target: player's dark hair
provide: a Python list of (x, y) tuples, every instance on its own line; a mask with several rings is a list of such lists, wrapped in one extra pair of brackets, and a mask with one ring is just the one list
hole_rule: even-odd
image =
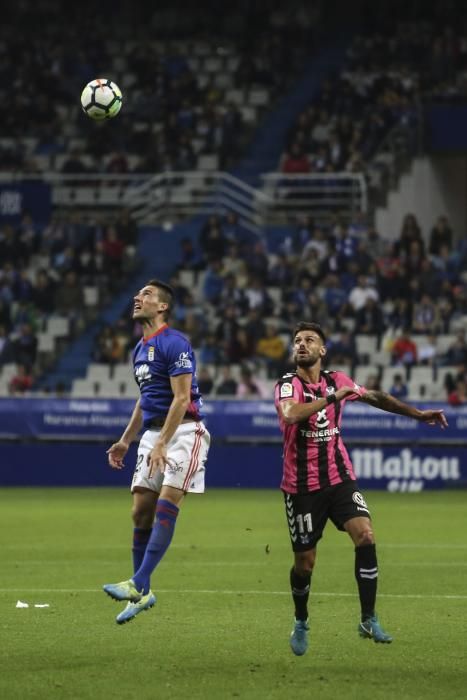
[(319, 335), (323, 342), (323, 344), (326, 344), (326, 337), (324, 332), (322, 328), (319, 324), (311, 322), (299, 322), (294, 330), (293, 336), (294, 340), (296, 336), (300, 331), (308, 330), (309, 331), (313, 331)]
[(165, 303), (169, 306), (164, 314), (164, 320), (167, 320), (170, 314), (173, 305), (174, 295), (173, 290), (171, 286), (164, 282), (154, 278), (148, 281), (145, 286), (152, 286), (157, 288), (159, 293), (158, 295), (161, 302)]

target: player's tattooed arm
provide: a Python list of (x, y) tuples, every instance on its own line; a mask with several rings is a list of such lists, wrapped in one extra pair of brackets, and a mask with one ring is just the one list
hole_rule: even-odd
[(376, 390), (369, 390), (360, 396), (358, 400), (385, 411), (406, 416), (432, 425), (438, 424), (443, 428), (447, 426), (447, 421), (442, 410), (421, 410), (414, 406), (409, 405), (382, 391)]

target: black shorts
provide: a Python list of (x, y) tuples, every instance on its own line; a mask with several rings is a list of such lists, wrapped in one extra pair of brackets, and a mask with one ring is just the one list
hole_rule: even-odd
[(322, 536), (324, 528), (329, 517), (338, 530), (344, 530), (344, 523), (355, 517), (371, 517), (366, 503), (358, 488), (357, 482), (352, 480), (304, 494), (294, 494), (284, 493), (286, 513), (293, 552), (299, 552), (313, 549)]

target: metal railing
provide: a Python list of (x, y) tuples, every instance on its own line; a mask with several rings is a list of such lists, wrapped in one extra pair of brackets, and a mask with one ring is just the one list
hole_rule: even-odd
[(310, 214), (318, 220), (337, 214), (351, 216), (358, 212), (366, 212), (368, 207), (366, 179), (362, 173), (345, 173), (289, 175), (278, 173), (268, 173), (261, 176), (262, 187), (255, 188), (226, 172), (214, 171), (198, 171), (182, 172), (170, 171), (162, 173), (112, 175), (97, 173), (75, 175), (56, 173), (44, 173), (41, 177), (17, 174), (9, 177), (8, 181), (38, 179), (51, 185), (53, 205), (55, 209), (79, 208), (90, 212), (105, 209), (129, 208), (139, 222), (149, 224), (180, 220), (194, 215), (213, 214), (224, 215), (231, 210), (237, 214), (241, 223), (250, 230), (258, 233), (267, 225), (289, 224), (296, 221), (297, 215)]

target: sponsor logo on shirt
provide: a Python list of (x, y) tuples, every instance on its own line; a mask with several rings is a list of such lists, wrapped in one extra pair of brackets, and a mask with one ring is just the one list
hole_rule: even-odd
[(151, 379), (151, 374), (149, 366), (146, 364), (142, 364), (137, 367), (135, 371), (135, 376), (137, 383), (141, 386), (147, 381)]
[(334, 394), (335, 392), (335, 388), (332, 386), (327, 386), (326, 389), (326, 394), (329, 395)]
[(192, 369), (192, 363), (189, 357), (189, 353), (187, 352), (181, 352), (178, 359), (175, 363), (175, 366), (179, 369), (184, 368), (188, 369)]
[(339, 429), (337, 426), (333, 428), (327, 428), (315, 430), (307, 430), (301, 429), (300, 432), (302, 436), (312, 439), (315, 442), (327, 442), (331, 440), (334, 436), (339, 434)]

